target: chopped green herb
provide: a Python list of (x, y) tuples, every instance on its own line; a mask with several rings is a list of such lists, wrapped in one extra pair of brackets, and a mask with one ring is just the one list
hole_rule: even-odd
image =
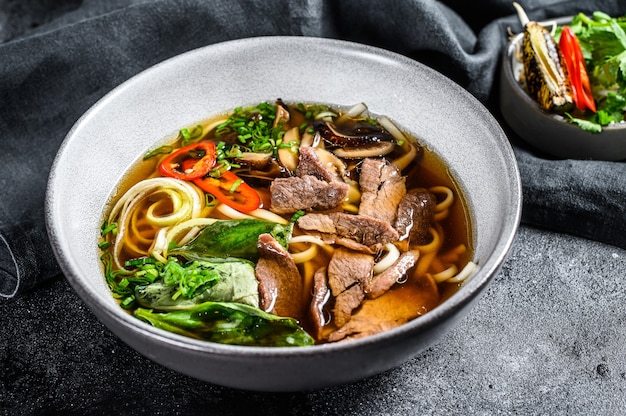
[(234, 193), (241, 183), (243, 183), (243, 180), (239, 179), (237, 179), (233, 184), (229, 190), (230, 193)]
[(168, 145), (164, 145), (157, 148), (147, 153), (142, 157), (144, 161), (149, 159), (158, 155), (162, 155), (169, 154), (173, 151), (173, 147)]
[(104, 221), (102, 225), (101, 226), (101, 236), (104, 237), (108, 234), (111, 233), (116, 236), (117, 230), (117, 224), (115, 223), (108, 224), (108, 221)]
[(191, 130), (184, 128), (180, 130), (179, 138), (181, 138), (181, 146), (183, 147), (189, 144), (191, 141), (200, 137), (203, 135), (203, 126), (198, 124)]

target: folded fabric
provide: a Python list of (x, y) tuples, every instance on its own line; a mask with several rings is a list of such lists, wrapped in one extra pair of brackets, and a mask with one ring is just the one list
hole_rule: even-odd
[(548, 160), (536, 157), (530, 150), (516, 145), (514, 148), (520, 172), (523, 179), (523, 222), (558, 231), (563, 231), (568, 233), (614, 245), (626, 249), (626, 163), (578, 160)]
[[(0, 183), (3, 189), (0, 201), (0, 297), (13, 297), (42, 281), (60, 274), (47, 240), (44, 218), (44, 199), (48, 174), (55, 155), (64, 137), (83, 112), (114, 87), (144, 69), (173, 56), (198, 47), (230, 39), (270, 35), (331, 37), (371, 44), (398, 52), (430, 65), (459, 83), (493, 110), (494, 83), (501, 51), (506, 41), (507, 26), (521, 30), (509, 0), (463, 1), (406, 0), (393, 2), (301, 0), (296, 1), (170, 0), (143, 1), (119, 0), (106, 3), (84, 0), (78, 8), (75, 1), (57, 2), (56, 18), (33, 30), (15, 30), (0, 47)], [(618, 205), (610, 198), (623, 198), (623, 166), (607, 163), (553, 162), (517, 147), (524, 188), (524, 220), (625, 247), (626, 238), (617, 232), (623, 224), (624, 211), (615, 211)], [(595, 5), (579, 0), (563, 2), (529, 0), (525, 6), (533, 18), (573, 14), (578, 11), (593, 12)], [(619, 0), (602, 1), (602, 10), (614, 15), (626, 13), (626, 4)]]

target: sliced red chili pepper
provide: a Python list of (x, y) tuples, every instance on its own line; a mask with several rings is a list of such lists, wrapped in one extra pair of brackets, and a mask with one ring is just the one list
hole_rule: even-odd
[(596, 105), (592, 93), (588, 74), (585, 62), (580, 45), (576, 36), (572, 29), (565, 25), (562, 30), (559, 42), (559, 47), (563, 55), (564, 59), (569, 75), (576, 106), (583, 111), (588, 109), (596, 113)]
[(162, 160), (159, 166), (160, 173), (167, 176), (190, 181), (205, 176), (214, 165), (216, 158), (215, 144), (212, 142), (201, 142), (183, 147), (170, 154)]
[(258, 208), (261, 204), (261, 200), (258, 193), (235, 174), (229, 170), (222, 173), (220, 178), (206, 177), (199, 179), (193, 181), (196, 185), (206, 192), (211, 194), (220, 201), (241, 212), (250, 212)]

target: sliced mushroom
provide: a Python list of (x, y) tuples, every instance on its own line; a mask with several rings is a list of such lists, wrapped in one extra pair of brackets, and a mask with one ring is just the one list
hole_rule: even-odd
[(391, 142), (375, 142), (359, 146), (347, 146), (333, 150), (333, 152), (336, 156), (347, 159), (357, 159), (369, 157), (377, 157), (386, 155), (394, 151), (395, 143)]
[(340, 132), (334, 124), (327, 122), (315, 122), (313, 125), (314, 129), (319, 133), (324, 140), (334, 145), (341, 146), (357, 146), (375, 142), (396, 142), (396, 140), (392, 135), (382, 128), (374, 125), (357, 125), (353, 127), (349, 133)]
[(300, 144), (300, 147), (319, 147), (319, 144), (323, 142), (321, 138), (318, 133), (314, 135), (308, 132), (308, 131), (304, 131), (306, 132), (303, 132)]
[(287, 106), (283, 103), (281, 99), (276, 100), (276, 117), (273, 124), (273, 128), (278, 126), (282, 123), (287, 123), (290, 119), (290, 114)]
[(321, 148), (315, 148), (315, 153), (319, 156), (320, 160), (332, 173), (337, 179), (341, 178), (345, 175), (346, 167), (343, 161), (340, 160), (336, 155), (329, 151)]
[(272, 158), (272, 153), (243, 152), (241, 157), (235, 158), (234, 161), (244, 166), (249, 166), (255, 169), (263, 169), (268, 166)]
[(274, 178), (279, 177), (287, 177), (291, 176), (275, 159), (271, 158), (269, 164), (263, 169), (257, 169), (250, 167), (235, 170), (234, 172), (240, 177), (245, 180), (251, 180), (264, 181), (271, 182)]
[(298, 164), (298, 149), (300, 142), (300, 136), (298, 127), (294, 127), (284, 133), (283, 140), (283, 144), (290, 144), (290, 147), (282, 147), (278, 149), (278, 158), (282, 166), (291, 171), (295, 171)]

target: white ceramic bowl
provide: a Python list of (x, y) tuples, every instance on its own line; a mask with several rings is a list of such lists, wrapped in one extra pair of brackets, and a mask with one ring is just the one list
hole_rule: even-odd
[[(514, 239), (521, 213), (521, 186), (515, 158), (504, 133), (489, 112), (467, 92), (442, 75), (408, 58), (380, 49), (342, 41), (296, 37), (264, 37), (227, 42), (194, 50), (152, 67), (116, 88), (91, 108), (71, 129), (58, 154), (51, 172), (46, 203), (48, 229), (55, 254), (70, 284), (93, 312), (107, 327), (133, 348), (162, 365), (206, 381), (247, 390), (286, 391), (314, 389), (354, 381), (397, 366), (433, 344), (468, 311), (501, 266)], [(417, 136), (446, 161), (468, 197), (474, 229), (475, 259), (481, 269), (451, 298), (431, 312), (399, 328), (355, 341), (311, 347), (278, 348), (230, 346), (190, 339), (155, 328), (127, 314), (115, 302), (106, 285), (98, 257), (97, 239), (105, 205), (124, 172), (159, 140), (210, 115), (230, 110), (238, 105), (276, 99), (348, 105), (364, 101), (372, 112), (387, 115)]]
[[(516, 52), (521, 44), (523, 37), (523, 33), (519, 33), (510, 40), (505, 49), (502, 58), (500, 74), (500, 108), (503, 118), (513, 131), (526, 142), (535, 148), (546, 153), (551, 156), (562, 159), (581, 159), (617, 161), (626, 159), (626, 123), (613, 126), (604, 127), (601, 133), (595, 134), (588, 132), (569, 122), (562, 116), (546, 112), (539, 105), (524, 89), (518, 81), (523, 68)], [(571, 16), (553, 20), (558, 24), (565, 24), (571, 21)]]

